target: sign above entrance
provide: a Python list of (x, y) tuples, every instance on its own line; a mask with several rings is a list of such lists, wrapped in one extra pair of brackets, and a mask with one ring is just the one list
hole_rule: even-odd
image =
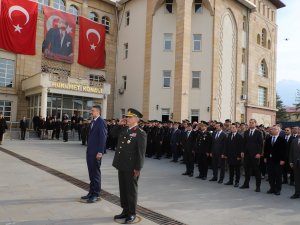
[(95, 87), (90, 87), (92, 86), (78, 84), (72, 83), (71, 83), (53, 82), (52, 81), (51, 87), (54, 88), (68, 90), (84, 92), (91, 93), (99, 94), (103, 94), (103, 88)]

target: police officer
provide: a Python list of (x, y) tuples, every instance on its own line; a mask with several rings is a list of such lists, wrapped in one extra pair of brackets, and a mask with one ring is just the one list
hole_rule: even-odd
[(127, 112), (126, 118), (120, 121), (118, 128), (113, 131), (113, 135), (118, 137), (118, 142), (113, 162), (113, 166), (118, 170), (118, 174), (121, 206), (123, 210), (121, 214), (114, 217), (114, 219), (125, 219), (124, 224), (129, 224), (135, 221), (136, 215), (137, 197), (138, 181), (142, 167), (143, 167), (146, 149), (147, 139), (146, 132), (139, 128), (138, 123), (143, 116), (140, 112), (134, 109), (128, 109), (128, 114)]

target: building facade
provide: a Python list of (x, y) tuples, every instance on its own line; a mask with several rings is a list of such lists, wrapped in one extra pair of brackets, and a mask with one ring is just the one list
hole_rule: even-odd
[[(115, 3), (108, 0), (67, 0), (36, 0), (39, 4), (39, 12), (37, 25), (36, 46), (36, 55), (32, 56), (16, 54), (0, 49), (0, 111), (4, 112), (5, 118), (10, 121), (18, 121), (25, 116), (31, 118), (37, 114), (43, 117), (50, 116), (56, 116), (61, 119), (64, 114), (71, 116), (75, 114), (88, 118), (90, 109), (94, 104), (100, 104), (103, 108), (103, 116), (112, 115), (113, 111), (114, 87), (116, 63), (116, 49), (117, 31), (116, 10)], [(42, 9), (43, 5), (49, 6), (55, 9), (63, 11), (79, 16), (83, 16), (91, 19), (106, 26), (106, 64), (105, 68), (101, 70), (91, 69), (78, 64), (79, 26), (77, 21), (75, 30), (74, 49), (74, 63), (70, 64), (52, 60), (45, 58), (42, 53), (42, 45), (44, 38), (44, 15)]]
[(119, 20), (117, 64), (116, 68), (115, 117), (121, 117), (128, 107), (135, 107), (143, 112), (145, 119), (156, 120), (170, 120), (180, 121), (184, 119), (195, 120), (217, 120), (222, 121), (229, 119), (242, 122), (252, 118), (257, 119), (259, 123), (270, 125), (275, 122), (276, 108), (276, 56), (277, 36), (276, 13), (278, 9), (285, 6), (280, 0), (181, 0), (149, 0), (145, 1), (133, 0), (123, 0), (119, 2), (118, 22)]

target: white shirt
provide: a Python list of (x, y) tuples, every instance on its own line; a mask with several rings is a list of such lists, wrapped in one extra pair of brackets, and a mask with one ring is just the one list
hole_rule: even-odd
[(255, 129), (250, 129), (249, 136), (252, 136), (254, 133), (256, 129), (254, 128)]

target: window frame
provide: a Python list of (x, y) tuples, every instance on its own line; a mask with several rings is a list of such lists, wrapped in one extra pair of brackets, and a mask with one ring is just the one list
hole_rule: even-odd
[[(11, 121), (12, 113), (12, 106), (13, 102), (12, 101), (4, 100), (0, 100), (0, 110), (3, 114), (3, 118), (4, 117), (6, 121)], [(7, 110), (7, 108), (10, 108), (10, 111)], [(9, 116), (7, 116), (7, 113), (9, 113)], [(7, 104), (8, 103), (10, 104)]]
[(38, 11), (39, 13), (43, 13), (43, 7), (44, 5), (49, 6), (49, 4), (50, 0), (37, 0), (38, 6)]
[(260, 77), (267, 78), (268, 76), (268, 67), (266, 62), (263, 58), (263, 61), (262, 59), (259, 65), (258, 74)]
[[(16, 70), (16, 60), (9, 59), (3, 58), (0, 57), (0, 88), (14, 88), (15, 84)], [(2, 84), (3, 82), (4, 86), (2, 86)], [(11, 73), (8, 72), (11, 70)], [(7, 75), (11, 75), (11, 77), (9, 76)], [(6, 81), (10, 81), (9, 83)], [(3, 65), (4, 67), (1, 66)], [(3, 77), (2, 75), (3, 72)], [(9, 62), (11, 63), (8, 63)], [(9, 68), (10, 67), (12, 68)]]
[[(200, 34), (196, 33), (198, 34), (193, 34), (193, 52), (201, 52), (202, 50), (202, 38), (203, 40), (202, 34)], [(196, 47), (196, 43), (199, 43), (199, 49), (194, 48)], [(199, 36), (200, 38), (201, 39), (196, 39), (196, 36)]]
[[(165, 0), (165, 4), (164, 2), (165, 6), (165, 14), (173, 14), (173, 10), (174, 2), (173, 0)], [(170, 7), (169, 9), (167, 8)]]
[(99, 15), (95, 12), (94, 11), (90, 11), (89, 14), (89, 19), (95, 22), (99, 22)]
[[(193, 89), (200, 89), (201, 87), (201, 71), (192, 71), (191, 87)], [(197, 80), (198, 80), (198, 85), (197, 87), (193, 84), (195, 84), (194, 81)], [(199, 77), (194, 76), (196, 75)]]
[(106, 34), (109, 34), (110, 32), (110, 27), (111, 29), (110, 24), (110, 18), (107, 16), (102, 16), (101, 20), (101, 24), (103, 24), (105, 26)]
[(258, 106), (267, 107), (267, 88), (260, 86), (258, 88)]
[(130, 10), (126, 11), (125, 16), (125, 26), (129, 26), (130, 24), (130, 11), (128, 11)]
[(129, 55), (129, 46), (128, 42), (126, 43), (124, 43), (124, 59), (128, 59)]
[[(72, 4), (69, 6), (68, 12), (76, 17), (76, 24), (78, 24), (79, 20), (79, 9), (76, 5)], [(72, 10), (77, 9), (74, 11)], [(75, 12), (77, 13), (74, 13)]]
[[(64, 0), (53, 0), (53, 8), (63, 11), (66, 11), (66, 1)], [(61, 4), (62, 3), (64, 4)]]
[[(172, 51), (173, 49), (173, 34), (171, 33), (164, 33), (164, 51)], [(166, 43), (169, 42), (170, 42), (170, 49), (167, 49), (166, 47)]]
[[(171, 81), (172, 83), (171, 79), (172, 75), (172, 71), (170, 70), (163, 70), (163, 83), (162, 88), (165, 89), (170, 89), (171, 87)], [(169, 80), (169, 82), (166, 82), (166, 80)], [(168, 84), (169, 84), (169, 86), (165, 85)]]
[(123, 77), (122, 75), (123, 83), (123, 89), (126, 90), (127, 88), (127, 80), (128, 82), (127, 77), (125, 74)]
[[(194, 3), (194, 13), (197, 14), (202, 14), (203, 12), (203, 4), (202, 0), (195, 0)], [(197, 5), (199, 7), (197, 10)]]

